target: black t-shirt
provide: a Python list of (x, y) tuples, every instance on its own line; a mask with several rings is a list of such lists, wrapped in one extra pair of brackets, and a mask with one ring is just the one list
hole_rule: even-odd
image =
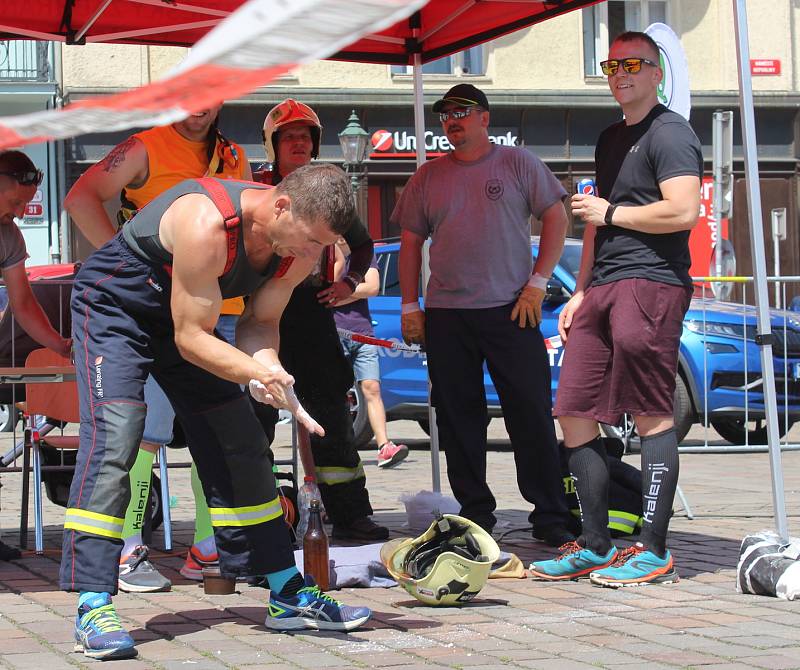
[[(595, 154), (598, 194), (614, 205), (644, 205), (663, 200), (658, 183), (677, 176), (693, 175), (702, 178), (703, 161), (700, 143), (688, 122), (680, 115), (659, 104), (640, 123), (628, 126), (623, 121), (609, 127), (600, 135)], [(592, 285), (597, 285), (628, 278), (643, 278), (675, 285), (691, 285), (689, 270), (691, 262), (688, 244), (689, 231), (664, 234), (653, 234), (615, 227), (599, 226), (596, 231)]]

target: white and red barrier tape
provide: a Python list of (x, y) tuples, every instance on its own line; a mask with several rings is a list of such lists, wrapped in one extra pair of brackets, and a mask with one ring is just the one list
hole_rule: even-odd
[(375, 345), (397, 351), (410, 352), (408, 353), (420, 354), (424, 353), (418, 344), (409, 345), (395, 340), (389, 340), (368, 336), (345, 329), (337, 328), (340, 337), (349, 340), (362, 343)]
[(194, 113), (246, 94), (298, 65), (330, 56), (366, 34), (378, 32), (411, 14), (425, 4), (424, 0), (249, 0), (195, 45), (186, 59), (163, 79), (142, 87), (112, 95), (94, 97), (71, 104), (63, 108), (0, 118), (0, 149), (57, 139), (73, 137), (82, 133), (103, 132), (174, 123)]
[[(378, 346), (393, 350), (417, 354), (424, 354), (420, 346), (416, 344), (410, 345), (394, 340), (390, 340), (373, 337), (354, 332), (346, 329), (336, 328), (340, 337), (349, 340)], [(563, 344), (560, 335), (544, 339), (545, 346), (549, 350), (561, 348)]]

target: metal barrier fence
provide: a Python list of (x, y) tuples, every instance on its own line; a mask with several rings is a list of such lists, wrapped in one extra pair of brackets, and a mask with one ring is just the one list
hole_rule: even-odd
[[(752, 293), (753, 277), (695, 277), (695, 281), (705, 286), (730, 284), (738, 287), (741, 297), (737, 302), (727, 302), (702, 297), (694, 300), (685, 320), (681, 346), (680, 373), (689, 393), (694, 415), (703, 428), (703, 444), (683, 444), (680, 448), (681, 453), (721, 453), (764, 452), (768, 451), (760, 355), (760, 348), (755, 341), (757, 330), (755, 307), (746, 303)], [(786, 309), (788, 289), (800, 287), (800, 276), (768, 277), (768, 282), (778, 289), (773, 293), (780, 304), (770, 309), (775, 377), (782, 451), (798, 450), (797, 436), (790, 434), (791, 426), (800, 419), (800, 313)], [(703, 349), (698, 360), (697, 345)]]
[(0, 80), (21, 81), (54, 81), (54, 76), (52, 65), (52, 48), (51, 43), (37, 40), (0, 40)]

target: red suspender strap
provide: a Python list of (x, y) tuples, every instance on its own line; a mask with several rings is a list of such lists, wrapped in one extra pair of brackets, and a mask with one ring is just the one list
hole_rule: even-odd
[(220, 182), (212, 178), (205, 177), (197, 180), (203, 188), (207, 191), (213, 202), (223, 217), (226, 234), (227, 257), (223, 275), (228, 273), (232, 267), (235, 260), (240, 232), (240, 219), (227, 192)]

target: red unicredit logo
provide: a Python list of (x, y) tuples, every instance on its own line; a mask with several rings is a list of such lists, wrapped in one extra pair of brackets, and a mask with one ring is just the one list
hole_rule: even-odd
[(393, 147), (393, 140), (392, 133), (386, 130), (376, 130), (371, 137), (371, 144), (376, 151), (390, 151)]

